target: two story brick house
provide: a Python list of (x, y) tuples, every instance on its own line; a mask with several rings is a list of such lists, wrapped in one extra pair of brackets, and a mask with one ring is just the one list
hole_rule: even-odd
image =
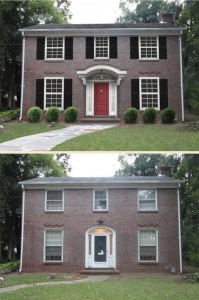
[(83, 178), (61, 177), (38, 178), (21, 182), (23, 193), (22, 239), (21, 248), (21, 270), (25, 272), (75, 272), (93, 270), (118, 270), (122, 272), (166, 272), (168, 266), (172, 266), (176, 272), (182, 272), (181, 249), (180, 210), (179, 188), (180, 181), (167, 176), (144, 177), (129, 177)]
[(52, 106), (56, 106), (63, 110), (72, 105), (78, 107), (80, 119), (99, 118), (122, 118), (124, 111), (130, 107), (135, 107), (141, 111), (148, 107), (154, 107), (158, 112), (167, 107), (172, 107), (176, 112), (178, 121), (184, 120), (182, 69), (181, 43), (182, 28), (173, 25), (169, 14), (163, 14), (160, 23), (150, 24), (117, 23), (113, 24), (42, 24), (21, 29), (23, 40), (22, 79), (21, 102), (21, 117), (25, 118), (29, 108), (36, 105), (45, 110)]

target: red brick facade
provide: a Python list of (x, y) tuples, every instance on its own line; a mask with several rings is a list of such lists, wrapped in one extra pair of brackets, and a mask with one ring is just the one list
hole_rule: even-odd
[[(77, 272), (87, 267), (86, 263), (86, 259), (88, 248), (93, 246), (87, 246), (86, 233), (89, 228), (108, 228), (114, 232), (115, 236), (115, 244), (112, 245), (115, 257), (115, 265), (112, 267), (122, 272), (167, 272), (166, 267), (169, 265), (175, 266), (177, 272), (180, 272), (180, 261), (178, 211), (178, 188), (179, 182), (170, 180), (156, 183), (158, 177), (154, 177), (154, 182), (135, 182), (130, 185), (124, 182), (115, 184), (110, 182), (105, 184), (82, 182), (72, 186), (67, 184), (67, 179), (65, 184), (44, 184), (32, 185), (31, 181), (24, 182), (25, 191), (24, 208), (24, 239), (22, 263), (22, 270), (25, 272)], [(44, 262), (44, 230), (50, 229), (63, 230), (63, 262)], [(157, 254), (158, 258), (156, 262), (140, 262), (138, 256), (139, 247), (138, 236), (138, 231), (143, 229), (152, 231), (157, 230), (158, 237), (157, 244)], [(45, 212), (45, 190), (54, 189), (64, 190), (64, 208), (63, 212)], [(138, 189), (152, 189), (157, 190), (157, 211), (138, 211)], [(93, 191), (104, 187), (108, 192), (108, 211), (102, 211), (93, 211)]]
[[(86, 59), (86, 36), (91, 36), (102, 35), (98, 29), (92, 29), (92, 32), (84, 29), (85, 35), (79, 28), (79, 35), (76, 33), (73, 37), (73, 59), (56, 61), (42, 60), (37, 60), (37, 40), (38, 36), (54, 36), (61, 33), (61, 36), (71, 36), (70, 30), (50, 32), (44, 29), (39, 25), (40, 31), (36, 29), (31, 31), (24, 29), (25, 36), (24, 77), (24, 93), (22, 101), (23, 105), (21, 115), (26, 119), (26, 114), (29, 108), (36, 105), (36, 80), (48, 77), (61, 77), (72, 80), (72, 104), (78, 108), (80, 119), (88, 116), (86, 109), (87, 105), (86, 101), (86, 86), (82, 81), (77, 74), (78, 70), (84, 70), (92, 66), (103, 66), (103, 70), (104, 74), (110, 74), (109, 70), (105, 66), (111, 66), (120, 70), (125, 70), (126, 74), (116, 88), (116, 107), (112, 115), (122, 119), (125, 110), (132, 106), (136, 106), (133, 99), (131, 83), (133, 79), (138, 79), (142, 77), (150, 78), (155, 77), (167, 80), (168, 87), (167, 96), (167, 103), (164, 107), (172, 107), (176, 112), (177, 120), (182, 120), (183, 118), (181, 87), (180, 66), (180, 49), (179, 36), (181, 33), (180, 29), (171, 27), (170, 32), (167, 27), (160, 28), (156, 27), (156, 31), (148, 28), (144, 31), (141, 29), (136, 31), (132, 28), (132, 36), (162, 36), (166, 37), (167, 55), (167, 59), (158, 59), (154, 61), (149, 60), (131, 59), (130, 48), (130, 40), (131, 34), (129, 30), (126, 34), (118, 26), (113, 33), (110, 28), (105, 31), (104, 36), (110, 36), (117, 33), (117, 58), (101, 59)], [(118, 76), (119, 73), (114, 75)]]

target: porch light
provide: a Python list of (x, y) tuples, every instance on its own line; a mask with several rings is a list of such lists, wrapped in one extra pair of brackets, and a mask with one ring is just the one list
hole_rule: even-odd
[(100, 76), (100, 80), (103, 80), (103, 73), (102, 75), (103, 70), (101, 70)]

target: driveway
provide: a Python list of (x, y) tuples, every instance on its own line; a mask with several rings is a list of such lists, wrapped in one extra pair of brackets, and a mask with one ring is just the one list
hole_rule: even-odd
[(110, 128), (117, 126), (119, 125), (114, 123), (108, 124), (103, 124), (79, 124), (70, 126), (66, 128), (61, 129), (43, 133), (36, 134), (19, 138), (9, 141), (0, 144), (0, 152), (17, 152), (21, 151), (25, 152), (34, 151), (40, 152), (44, 151), (45, 152), (50, 150), (54, 147), (59, 144), (75, 137)]

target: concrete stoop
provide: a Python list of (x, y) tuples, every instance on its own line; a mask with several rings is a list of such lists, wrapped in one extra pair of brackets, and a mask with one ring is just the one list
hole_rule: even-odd
[(120, 274), (119, 270), (111, 269), (83, 269), (85, 270), (81, 270), (80, 273), (80, 274), (93, 275), (118, 275)]
[(112, 117), (84, 117), (86, 118), (82, 118), (80, 121), (83, 123), (121, 123), (121, 119), (120, 118)]

